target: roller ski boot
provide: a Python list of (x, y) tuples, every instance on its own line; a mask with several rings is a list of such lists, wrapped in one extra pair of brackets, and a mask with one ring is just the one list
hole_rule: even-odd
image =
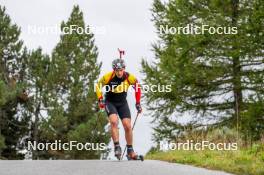
[(121, 159), (122, 150), (120, 146), (116, 146), (114, 149), (114, 153), (116, 158), (119, 160)]
[(143, 155), (138, 155), (134, 152), (133, 148), (127, 148), (127, 156), (126, 156), (128, 160), (128, 161), (133, 160), (139, 160), (144, 161), (144, 159)]

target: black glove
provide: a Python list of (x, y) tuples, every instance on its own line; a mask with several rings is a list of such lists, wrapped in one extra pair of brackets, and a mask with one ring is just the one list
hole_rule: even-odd
[(142, 112), (142, 108), (140, 104), (141, 103), (136, 103), (136, 108), (139, 114), (140, 113)]

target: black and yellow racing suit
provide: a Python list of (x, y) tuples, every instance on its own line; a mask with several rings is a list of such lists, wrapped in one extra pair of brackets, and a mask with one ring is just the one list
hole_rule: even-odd
[(105, 101), (105, 109), (108, 115), (108, 116), (112, 114), (118, 114), (121, 119), (126, 118), (130, 118), (131, 116), (127, 101), (126, 99), (129, 86), (131, 85), (135, 88), (135, 93), (136, 103), (140, 103), (141, 92), (139, 84), (135, 76), (127, 72), (124, 72), (123, 78), (118, 78), (115, 74), (113, 70), (113, 72), (109, 72), (102, 76), (99, 80), (96, 86), (96, 92), (98, 99), (103, 99), (102, 88), (104, 87), (106, 88)]

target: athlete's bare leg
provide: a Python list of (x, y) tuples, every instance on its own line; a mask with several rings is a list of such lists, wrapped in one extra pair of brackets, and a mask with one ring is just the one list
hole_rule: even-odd
[(119, 142), (119, 138), (118, 123), (118, 118), (117, 114), (112, 114), (109, 116), (109, 120), (111, 127), (111, 133), (112, 139), (114, 143), (117, 142)]
[(125, 136), (127, 144), (128, 145), (132, 145), (133, 143), (133, 136), (131, 124), (131, 119), (129, 118), (124, 118), (123, 120), (122, 118), (122, 122), (125, 132)]

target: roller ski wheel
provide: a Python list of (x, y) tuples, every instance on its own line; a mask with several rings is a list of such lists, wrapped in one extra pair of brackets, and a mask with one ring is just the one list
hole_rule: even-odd
[(132, 157), (128, 155), (127, 156), (128, 161), (133, 160), (131, 161), (136, 160), (144, 161), (144, 156), (142, 155), (136, 155)]
[(116, 146), (114, 150), (115, 156), (118, 160), (122, 160), (121, 159), (122, 150), (120, 146), (117, 146), (117, 148)]

